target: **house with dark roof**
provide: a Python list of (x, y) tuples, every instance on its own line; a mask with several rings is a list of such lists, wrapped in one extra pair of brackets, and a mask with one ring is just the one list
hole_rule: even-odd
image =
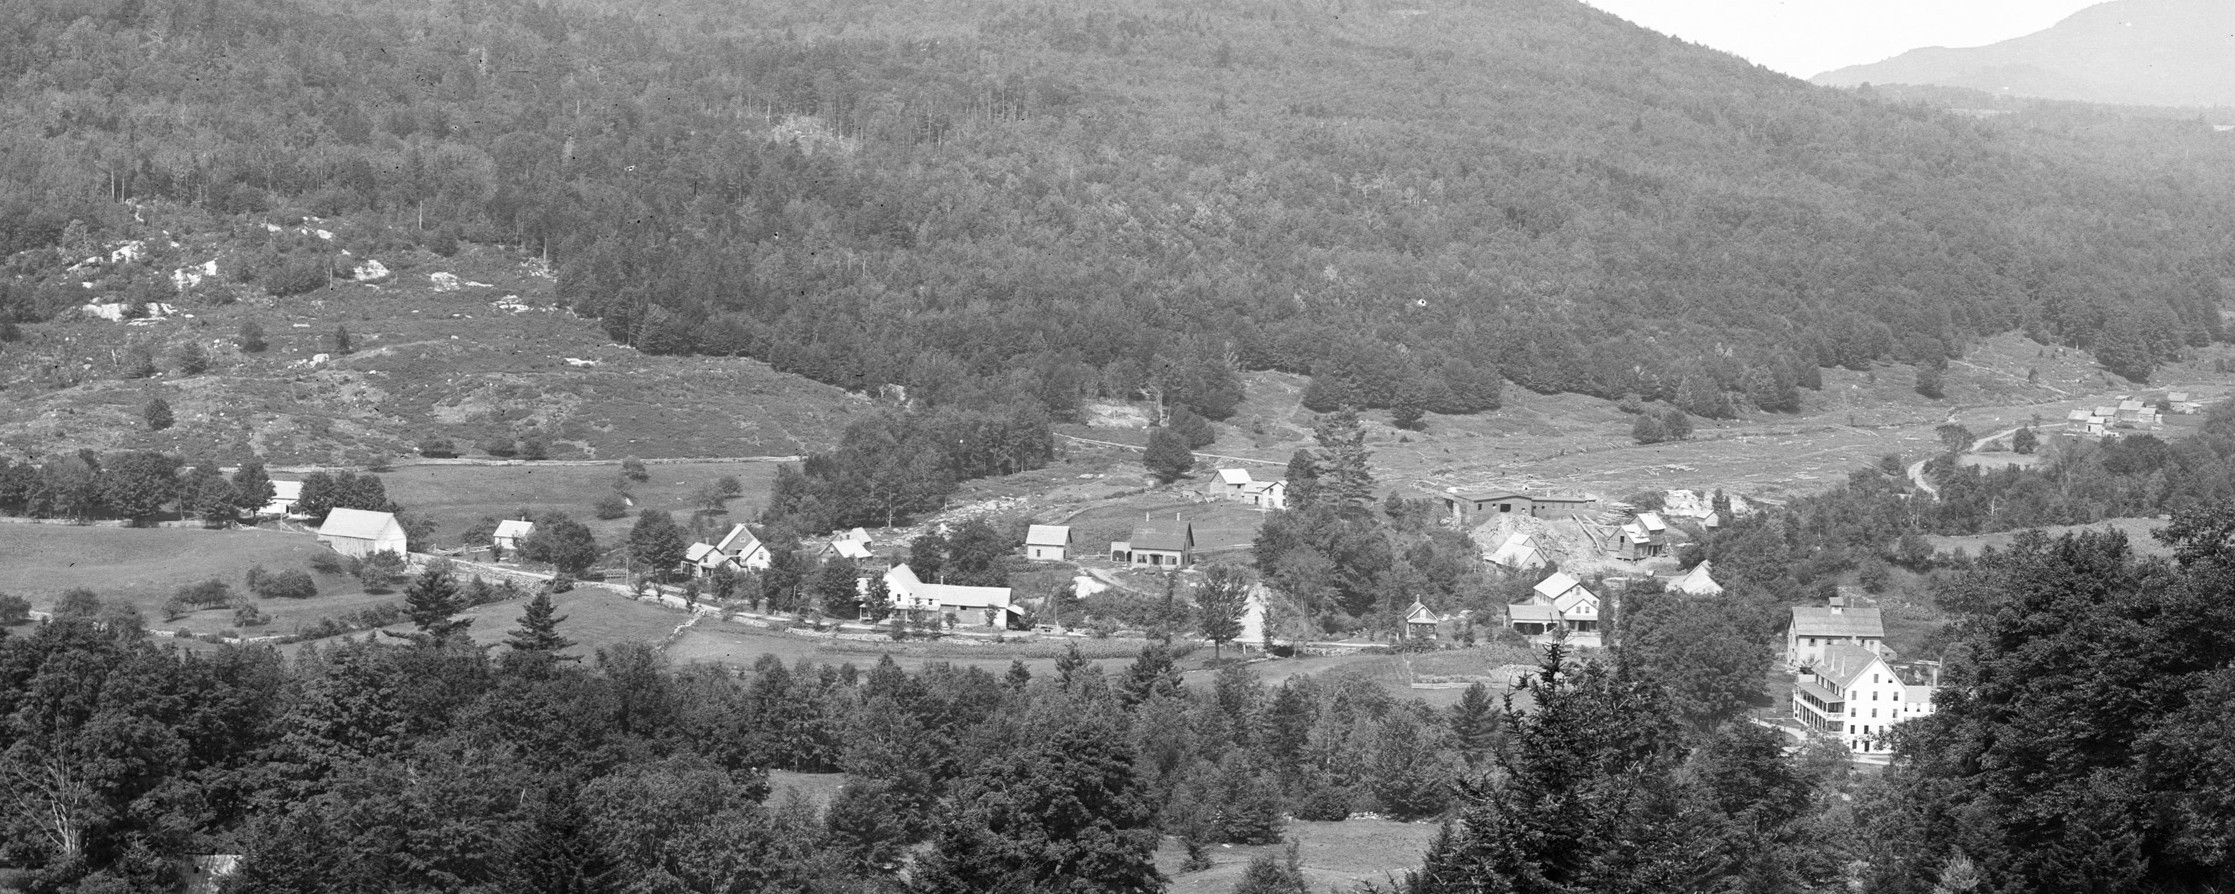
[(1111, 561), (1138, 567), (1165, 569), (1185, 568), (1191, 566), (1195, 541), (1191, 523), (1183, 521), (1163, 522), (1149, 521), (1135, 528), (1129, 540), (1111, 542)]
[(1837, 737), (1851, 751), (1865, 755), (1891, 752), (1890, 730), (1901, 722), (1932, 713), (1933, 685), (1910, 682), (1877, 651), (1848, 643), (1836, 643), (1823, 648), (1822, 653), (1796, 680), (1793, 691), (1794, 717), (1808, 729)]
[(1809, 667), (1823, 657), (1827, 648), (1836, 645), (1852, 645), (1881, 655), (1886, 652), (1882, 613), (1877, 607), (1850, 607), (1844, 597), (1833, 597), (1826, 606), (1794, 606), (1787, 636), (1786, 663), (1794, 669)]
[(1454, 488), (1438, 496), (1455, 524), (1466, 526), (1478, 524), (1489, 514), (1521, 514), (1539, 518), (1558, 518), (1594, 503), (1596, 498), (1585, 495), (1543, 493), (1531, 494), (1517, 491), (1492, 489), (1465, 491)]

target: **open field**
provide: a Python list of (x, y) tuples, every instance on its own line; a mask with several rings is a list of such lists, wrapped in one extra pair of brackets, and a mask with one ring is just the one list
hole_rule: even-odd
[(597, 520), (592, 511), (593, 502), (611, 491), (620, 469), (616, 463), (591, 465), (522, 464), (494, 466), (434, 464), (402, 466), (381, 475), (389, 497), (409, 511), (437, 521), (437, 543), (454, 546), (460, 534), (484, 517), (513, 518), (519, 509), (562, 511), (588, 526), (602, 543), (616, 543), (634, 522), (634, 509), (666, 509), (689, 529), (699, 508), (691, 497), (695, 491), (727, 474), (739, 478), (744, 494), (727, 502), (728, 512), (705, 517), (705, 526), (717, 536), (733, 523), (756, 516), (779, 464), (770, 462), (692, 463), (659, 463), (648, 466), (650, 481), (629, 483), (634, 504), (631, 515), (615, 520)]
[[(1803, 392), (1804, 410), (1796, 414), (1753, 414), (1739, 420), (1699, 421), (1692, 441), (1638, 446), (1629, 436), (1631, 420), (1610, 401), (1573, 394), (1541, 395), (1508, 385), (1502, 409), (1465, 418), (1430, 414), (1423, 432), (1391, 428), (1383, 411), (1365, 413), (1376, 473), (1384, 485), (1419, 494), (1479, 485), (1582, 490), (1613, 498), (1648, 489), (1723, 487), (1737, 493), (1772, 497), (1817, 491), (1886, 453), (1921, 457), (1938, 446), (1934, 427), (1952, 420), (1984, 435), (2038, 420), (2053, 433), (2069, 409), (2115, 402), (2117, 397), (2182, 389), (2209, 403), (2235, 393), (2235, 375), (2213, 372), (2213, 361), (2232, 353), (2226, 345), (2203, 349), (2194, 360), (2161, 368), (2151, 386), (2136, 385), (2103, 373), (2081, 352), (2035, 344), (2013, 333), (1975, 342), (1966, 358), (1950, 365), (1946, 400), (1928, 400), (1913, 392), (1914, 369), (1889, 364), (1867, 372), (1823, 369), (1824, 390)], [(1203, 450), (1280, 462), (1310, 442), (1311, 413), (1299, 405), (1305, 378), (1281, 373), (1245, 373), (1249, 396), (1232, 418), (1216, 426), (1221, 439)], [(2175, 416), (2158, 437), (2177, 438), (2200, 422), (2200, 416)], [(1123, 442), (1118, 431), (1098, 429), (1096, 437)], [(2027, 384), (2027, 370), (2038, 370), (2036, 383)]]
[[(1315, 892), (1348, 892), (1367, 882), (1384, 885), (1421, 865), (1421, 860), (1439, 828), (1435, 823), (1403, 823), (1375, 818), (1355, 818), (1340, 822), (1289, 821), (1284, 832), (1299, 845), (1299, 856), (1308, 889)], [(1178, 874), (1186, 855), (1176, 839), (1167, 839), (1157, 853), (1157, 867), (1171, 879), (1170, 894), (1224, 894), (1236, 888), (1249, 862), (1260, 854), (1281, 854), (1284, 845), (1244, 846), (1212, 846), (1207, 853), (1213, 867), (1198, 873)]]
[[(208, 634), (234, 627), (230, 609), (206, 609), (167, 622), (161, 607), (180, 587), (213, 578), (229, 583), (238, 595), (247, 596), (243, 577), (250, 566), (260, 564), (271, 570), (307, 569), (310, 556), (326, 551), (306, 535), (252, 528), (209, 530), (194, 528), (119, 528), (40, 525), (10, 525), (0, 528), (0, 590), (27, 597), (38, 610), (50, 608), (63, 591), (81, 586), (108, 599), (123, 599), (136, 606), (152, 627)], [(343, 614), (401, 598), (400, 593), (366, 594), (352, 577), (313, 573), (320, 595), (304, 600), (257, 600), (260, 609), (274, 618), (268, 626), (247, 629), (246, 634), (283, 633), (322, 617)]]
[[(2105, 520), (2091, 525), (2053, 526), (2040, 529), (2052, 537), (2079, 531), (2115, 530), (2125, 534), (2134, 552), (2139, 555), (2172, 556), (2172, 550), (2154, 539), (2151, 533), (2167, 524), (2161, 519), (2121, 518)], [(1930, 536), (1926, 538), (1937, 553), (1961, 549), (1976, 557), (1986, 548), (2006, 549), (2015, 539), (2018, 532), (2000, 532), (1987, 534), (1956, 537), (1952, 536)]]
[[(827, 446), (865, 399), (739, 358), (649, 356), (614, 343), (594, 322), (550, 307), (555, 281), (501, 250), (471, 246), (452, 259), (414, 251), (381, 258), (396, 274), (384, 284), (345, 283), (284, 300), (244, 291), (237, 303), (221, 304), (218, 292), (174, 298), (181, 316), (121, 331), (120, 324), (72, 316), (26, 328), (26, 340), (0, 356), (0, 443), (26, 455), (73, 449), (153, 448), (230, 465), (257, 454), (276, 464), (362, 465), (379, 455), (408, 456), (423, 437), (451, 438), (470, 457), (485, 439), (534, 431), (549, 441), (552, 458), (791, 456)], [(211, 372), (188, 377), (168, 368), (151, 379), (125, 379), (115, 373), (117, 346), (129, 339), (164, 357), (186, 342), (199, 342), (215, 356)], [(157, 395), (171, 404), (178, 422), (169, 430), (151, 433), (139, 420), (140, 408)], [(271, 347), (254, 355), (238, 350), (232, 337), (247, 320), (261, 324)], [(331, 334), (346, 325), (356, 351), (334, 355)], [(432, 277), (440, 272), (469, 285), (438, 290)], [(191, 241), (183, 251), (197, 263), (211, 251)]]

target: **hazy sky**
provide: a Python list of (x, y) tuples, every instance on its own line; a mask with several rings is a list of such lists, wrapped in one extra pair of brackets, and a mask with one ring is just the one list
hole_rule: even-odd
[(1583, 0), (1589, 4), (1656, 31), (1732, 53), (1775, 70), (1805, 78), (1837, 67), (1883, 60), (1909, 49), (1931, 46), (1965, 47), (1983, 45), (2042, 30), (2079, 10), (2103, 0)]

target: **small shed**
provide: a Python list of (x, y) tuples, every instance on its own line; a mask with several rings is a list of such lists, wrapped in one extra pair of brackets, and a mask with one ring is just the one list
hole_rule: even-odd
[(492, 544), (504, 552), (517, 552), (521, 547), (521, 543), (533, 533), (534, 525), (531, 521), (507, 519), (499, 522), (492, 537)]
[(392, 552), (403, 556), (408, 550), (406, 534), (400, 523), (392, 513), (343, 508), (336, 508), (331, 511), (317, 533), (318, 542), (345, 556), (360, 558), (378, 552)]
[(1071, 540), (1071, 530), (1069, 526), (1036, 524), (1029, 527), (1025, 546), (1026, 558), (1035, 561), (1066, 561)]
[(272, 498), (257, 511), (257, 515), (270, 517), (283, 518), (293, 513), (296, 505), (300, 498), (303, 485), (301, 481), (275, 480), (270, 481), (273, 488)]
[(1416, 597), (1404, 616), (1405, 635), (1408, 639), (1419, 640), (1432, 640), (1437, 638), (1438, 626), (1446, 619), (1426, 606), (1420, 598)]

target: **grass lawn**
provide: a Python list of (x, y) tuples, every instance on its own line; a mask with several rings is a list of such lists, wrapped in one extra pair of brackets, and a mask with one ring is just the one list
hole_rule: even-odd
[[(182, 586), (214, 578), (230, 584), (238, 594), (246, 595), (244, 576), (250, 566), (260, 564), (271, 570), (307, 569), (310, 556), (326, 551), (306, 535), (252, 528), (209, 530), (194, 528), (117, 528), (11, 524), (0, 530), (0, 590), (27, 597), (38, 610), (50, 608), (63, 591), (82, 586), (108, 599), (122, 599), (136, 606), (153, 628), (209, 633), (234, 627), (230, 609), (208, 609), (165, 621), (162, 605)], [(259, 608), (275, 619), (268, 626), (246, 629), (245, 634), (284, 633), (321, 617), (349, 613), (379, 603), (401, 599), (400, 593), (367, 594), (352, 577), (314, 573), (320, 595), (304, 600), (259, 600)]]
[[(1380, 819), (1357, 818), (1339, 822), (1289, 821), (1285, 835), (1299, 844), (1299, 855), (1309, 891), (1350, 891), (1364, 883), (1386, 884), (1409, 870), (1418, 868), (1439, 827), (1434, 823), (1403, 823)], [(1186, 853), (1175, 839), (1167, 839), (1157, 851), (1156, 864), (1171, 880), (1169, 894), (1224, 894), (1235, 889), (1250, 861), (1260, 854), (1279, 854), (1284, 846), (1212, 846), (1207, 853), (1213, 867), (1198, 873), (1178, 874)]]
[(1152, 493), (1137, 498), (1114, 501), (1079, 513), (1067, 522), (1072, 528), (1075, 548), (1084, 555), (1106, 554), (1109, 542), (1129, 539), (1134, 528), (1148, 520), (1169, 525), (1177, 518), (1192, 524), (1198, 549), (1207, 551), (1246, 546), (1253, 541), (1266, 516), (1261, 512), (1234, 502), (1197, 502), (1173, 499), (1169, 493)]
[[(598, 520), (592, 511), (593, 502), (611, 491), (619, 470), (618, 463), (590, 466), (535, 464), (484, 466), (427, 464), (404, 466), (380, 475), (390, 498), (412, 512), (437, 521), (437, 543), (454, 546), (462, 533), (483, 517), (508, 518), (524, 507), (532, 511), (559, 510), (590, 527), (601, 543), (616, 543), (634, 522), (635, 514), (613, 520)], [(726, 475), (738, 477), (744, 493), (728, 502), (728, 513), (710, 516), (705, 524), (708, 531), (725, 531), (732, 523), (757, 515), (777, 471), (775, 462), (651, 464), (647, 482), (631, 482), (630, 493), (637, 509), (663, 509), (688, 529), (697, 508), (692, 493)]]
[[(2151, 533), (2167, 524), (2160, 519), (2118, 518), (2085, 525), (2045, 527), (2041, 529), (2052, 538), (2079, 531), (2115, 530), (2125, 534), (2134, 552), (2139, 555), (2171, 557), (2173, 551), (2153, 538)], [(2017, 532), (1999, 532), (1989, 534), (1962, 536), (1946, 536), (1928, 535), (1926, 539), (1937, 553), (1961, 548), (1975, 557), (1986, 548), (2007, 549), (2015, 540)]]

